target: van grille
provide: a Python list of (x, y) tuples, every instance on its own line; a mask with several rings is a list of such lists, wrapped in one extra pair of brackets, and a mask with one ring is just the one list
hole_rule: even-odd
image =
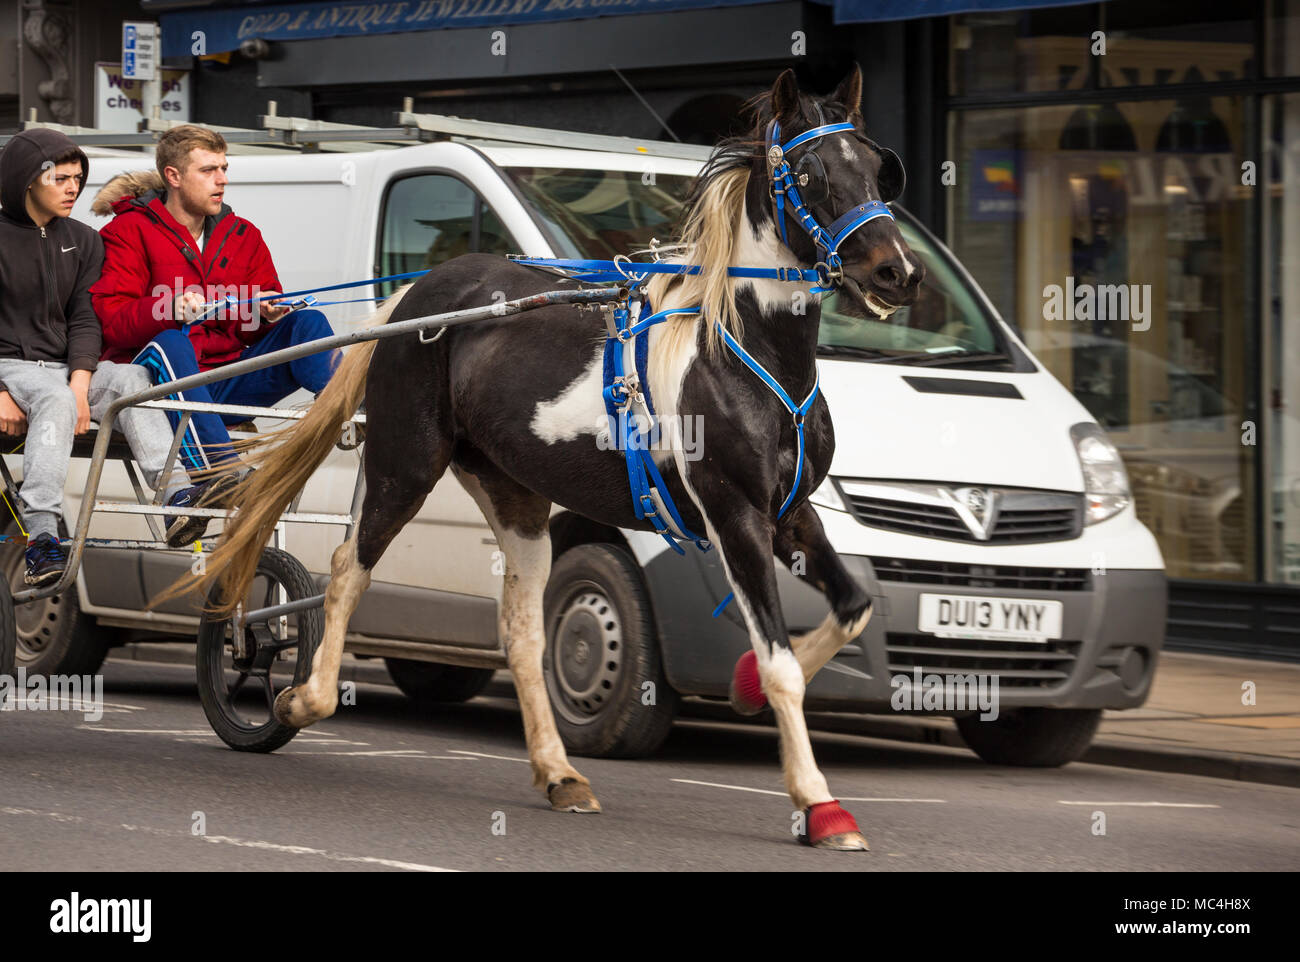
[(847, 503), (855, 518), (864, 525), (923, 537), (982, 544), (1021, 544), (1069, 540), (1079, 536), (1082, 528), (1083, 503), (1081, 495), (1072, 493), (991, 488), (983, 489), (996, 499), (995, 518), (987, 539), (980, 539), (950, 504), (935, 496), (944, 486), (846, 482), (841, 485)]
[(1015, 590), (1082, 591), (1091, 589), (1089, 569), (987, 565), (876, 557), (870, 557), (877, 578), (881, 581), (978, 588), (989, 588)]
[(925, 633), (886, 633), (886, 648), (890, 674), (911, 674), (919, 667), (923, 674), (997, 674), (999, 688), (1009, 688), (1050, 690), (1065, 684), (1074, 670), (1082, 643), (1078, 641), (1053, 640), (1046, 643), (939, 638)]

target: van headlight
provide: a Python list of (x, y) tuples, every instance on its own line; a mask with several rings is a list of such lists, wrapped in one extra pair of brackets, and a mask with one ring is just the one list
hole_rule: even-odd
[(841, 497), (829, 474), (820, 486), (808, 497), (814, 505), (842, 512), (847, 512), (848, 508)]
[(1070, 431), (1080, 462), (1084, 479), (1086, 508), (1084, 518), (1085, 525), (1103, 521), (1117, 514), (1130, 504), (1131, 496), (1127, 474), (1118, 450), (1098, 425), (1090, 422), (1082, 422), (1071, 426)]

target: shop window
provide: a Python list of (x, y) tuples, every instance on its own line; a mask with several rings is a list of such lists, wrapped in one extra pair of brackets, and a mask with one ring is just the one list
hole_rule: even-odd
[(1097, 5), (1091, 4), (1021, 12), (989, 11), (951, 17), (950, 93), (960, 96), (1012, 92), (1042, 92), (1085, 89), (1091, 86), (1089, 59), (1090, 34), (1097, 28)]
[[(1170, 577), (1254, 580), (1257, 452), (1244, 425), (1247, 398), (1253, 396), (1249, 283), (1253, 263), (1252, 188), (1243, 184), (1240, 165), (1246, 149), (1246, 99), (1226, 96), (1182, 101), (1168, 100), (965, 111), (954, 114), (952, 153), (961, 175), (949, 197), (952, 247), (1008, 319), (1015, 319), (1029, 348), (1111, 435), (1128, 465), (1138, 514), (1160, 542)], [(1300, 224), (1300, 208), (1289, 212), (1291, 222)], [(1300, 314), (1300, 291), (1291, 314)]]
[(1267, 503), (1269, 580), (1300, 585), (1300, 360), (1300, 271), (1295, 268), (1300, 262), (1300, 93), (1264, 98), (1265, 160), (1261, 176), (1266, 188), (1263, 224), (1264, 273), (1262, 298), (1264, 317), (1263, 357), (1265, 409), (1261, 418), (1259, 445), (1267, 461), (1265, 496)]
[(1300, 76), (1300, 0), (1271, 0), (1265, 61), (1266, 73), (1270, 76)]
[(1255, 76), (1255, 33), (1254, 4), (1230, 4), (1215, 0), (1179, 0), (1175, 17), (1167, 0), (1126, 0), (1102, 5), (1100, 26), (1106, 36), (1106, 55), (1098, 59), (1100, 85), (1106, 87), (1154, 86), (1249, 79)]

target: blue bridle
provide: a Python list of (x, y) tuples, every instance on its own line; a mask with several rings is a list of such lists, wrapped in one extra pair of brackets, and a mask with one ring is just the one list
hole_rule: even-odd
[[(827, 228), (822, 227), (811, 210), (801, 198), (798, 187), (807, 185), (807, 175), (798, 183), (787, 158), (791, 151), (821, 137), (841, 132), (856, 131), (855, 125), (848, 122), (824, 124), (811, 129), (781, 144), (779, 123), (774, 118), (769, 125), (766, 136), (767, 160), (772, 179), (772, 194), (775, 201), (776, 215), (783, 242), (789, 245), (785, 216), (787, 202), (792, 213), (823, 254), (819, 267), (825, 267), (825, 275), (831, 285), (837, 285), (842, 276), (842, 264), (838, 252), (840, 246), (855, 231), (876, 218), (887, 217), (893, 220), (894, 216), (886, 204), (879, 200), (869, 200), (841, 215)], [(822, 286), (813, 292), (824, 293), (830, 289)]]

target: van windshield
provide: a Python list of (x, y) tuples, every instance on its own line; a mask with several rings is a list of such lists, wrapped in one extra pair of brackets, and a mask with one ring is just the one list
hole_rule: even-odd
[(652, 178), (639, 171), (557, 168), (510, 167), (505, 170), (523, 194), (555, 246), (557, 256), (568, 258), (608, 259), (647, 248), (653, 237), (667, 243), (680, 214), (692, 180), (689, 176), (656, 174)]
[(868, 313), (847, 294), (837, 293), (823, 297), (819, 344), (822, 355), (859, 356), (935, 366), (951, 366), (971, 361), (996, 362), (1006, 349), (993, 318), (948, 256), (941, 252), (905, 211), (896, 211), (896, 221), (906, 245), (925, 263), (926, 273), (917, 301), (882, 320)]
[[(930, 366), (995, 365), (1005, 363), (1005, 345), (993, 319), (971, 285), (906, 212), (898, 210), (897, 223), (907, 245), (925, 263), (927, 274), (916, 304), (898, 310), (884, 320), (868, 314), (847, 296), (834, 294), (823, 297), (819, 342), (821, 355)], [(653, 237), (667, 243), (680, 219), (692, 179), (688, 176), (657, 174), (651, 179), (639, 171), (512, 167), (506, 171), (521, 191), (561, 257), (607, 259), (645, 250)]]

